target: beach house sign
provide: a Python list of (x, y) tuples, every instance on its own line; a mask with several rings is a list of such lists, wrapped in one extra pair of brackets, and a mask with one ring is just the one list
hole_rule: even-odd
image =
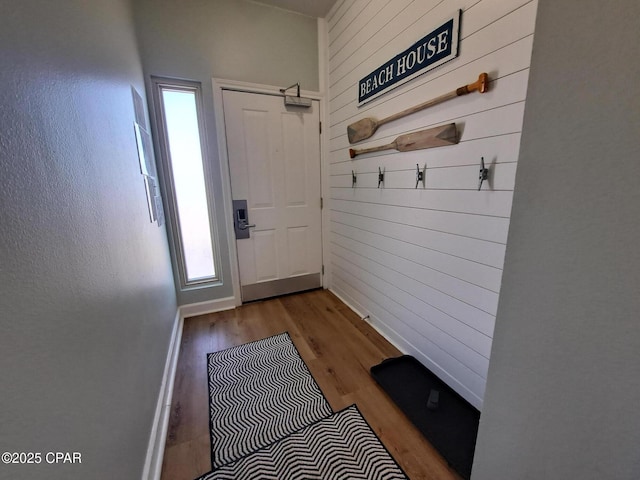
[(393, 88), (397, 87), (421, 74), (433, 69), (458, 56), (459, 31), (461, 10), (458, 10), (455, 14), (434, 30), (360, 80), (358, 84), (358, 106), (363, 105)]

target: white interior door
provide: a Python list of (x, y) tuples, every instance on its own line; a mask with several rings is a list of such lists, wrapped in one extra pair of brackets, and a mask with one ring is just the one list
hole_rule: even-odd
[[(278, 96), (223, 90), (224, 114), (236, 232), (240, 282), (243, 302), (320, 287), (322, 270), (319, 103), (313, 100), (311, 108), (285, 107), (283, 98)], [(242, 210), (241, 200), (246, 200), (246, 211)]]

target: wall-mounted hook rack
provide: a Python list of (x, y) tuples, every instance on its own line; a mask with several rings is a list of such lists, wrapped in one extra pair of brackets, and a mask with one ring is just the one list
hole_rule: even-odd
[(422, 187), (425, 188), (426, 184), (426, 164), (423, 170), (422, 171), (417, 163), (416, 166), (416, 182), (415, 187), (417, 190), (419, 182), (420, 183), (422, 183)]
[(481, 190), (483, 181), (488, 180), (489, 169), (485, 167), (484, 157), (481, 157), (481, 166), (479, 172), (479, 176), (478, 191), (480, 191)]
[(356, 173), (352, 170), (352, 188), (355, 188), (357, 181), (357, 177)]
[(380, 166), (378, 169), (378, 188), (380, 188), (380, 184), (384, 184), (384, 176), (385, 174), (383, 170), (382, 171)]

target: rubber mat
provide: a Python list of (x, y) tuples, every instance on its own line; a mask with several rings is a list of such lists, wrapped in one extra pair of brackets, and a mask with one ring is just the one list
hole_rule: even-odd
[(479, 420), (480, 412), (412, 356), (406, 355), (400, 357), (387, 359), (380, 364), (371, 367), (371, 375), (412, 422), (455, 470), (466, 479), (470, 478)]

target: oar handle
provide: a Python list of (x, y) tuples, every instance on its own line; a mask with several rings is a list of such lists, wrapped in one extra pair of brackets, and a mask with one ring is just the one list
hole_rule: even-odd
[(488, 73), (481, 73), (479, 76), (477, 81), (467, 85), (462, 86), (453, 91), (427, 101), (377, 121), (378, 126), (382, 125), (406, 116), (450, 99), (476, 91), (483, 93), (487, 92), (488, 84)]
[(361, 149), (349, 149), (350, 158), (354, 158), (358, 155), (366, 153), (388, 150), (389, 149), (394, 149), (397, 143), (393, 142), (392, 143), (385, 145), (380, 146)]
[(481, 73), (477, 81), (467, 85), (460, 87), (456, 91), (456, 95), (459, 96), (467, 94), (475, 91), (479, 91), (479, 93), (486, 93), (488, 86), (488, 73)]

